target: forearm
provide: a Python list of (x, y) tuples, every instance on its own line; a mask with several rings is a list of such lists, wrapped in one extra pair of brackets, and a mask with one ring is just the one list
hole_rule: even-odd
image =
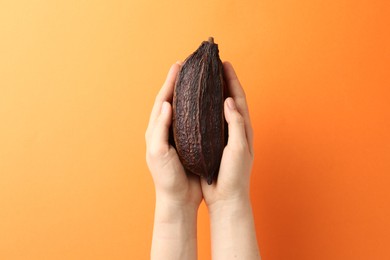
[(246, 259), (244, 260), (260, 259), (259, 249), (258, 248), (252, 210), (249, 198), (244, 200), (239, 200), (232, 202), (220, 202), (220, 205), (215, 205), (214, 209), (210, 210), (211, 231), (212, 249), (212, 258), (217, 260), (222, 259), (226, 260), (231, 259)]
[(160, 259), (197, 259), (197, 233), (196, 229), (197, 221), (197, 208), (190, 206), (185, 207), (178, 205), (173, 205), (157, 198), (156, 203), (153, 236), (151, 254), (151, 260)]

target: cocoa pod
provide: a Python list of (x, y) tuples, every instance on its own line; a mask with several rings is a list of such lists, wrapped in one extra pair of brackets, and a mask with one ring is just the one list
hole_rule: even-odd
[(172, 125), (174, 144), (180, 159), (187, 172), (199, 175), (207, 180), (207, 184), (211, 184), (217, 177), (223, 151), (227, 141), (227, 126), (224, 117), (223, 105), (226, 94), (226, 86), (224, 78), (223, 66), (219, 56), (219, 52), (218, 45), (214, 43), (214, 39), (211, 36), (208, 41), (202, 42), (199, 48), (185, 60), (177, 77), (174, 90), (173, 101), (173, 116)]

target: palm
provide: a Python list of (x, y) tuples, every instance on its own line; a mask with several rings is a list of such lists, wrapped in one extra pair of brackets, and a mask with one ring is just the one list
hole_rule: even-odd
[(224, 165), (226, 164), (227, 158), (225, 154), (227, 153), (224, 150), (224, 154), (221, 160), (221, 164), (218, 176), (218, 183), (214, 182), (210, 185), (204, 180), (201, 181), (201, 187), (203, 195), (206, 205), (210, 205), (217, 201), (222, 197), (224, 197), (226, 182), (225, 178), (224, 177)]
[(241, 152), (242, 153), (248, 153), (248, 151), (238, 151), (232, 150), (229, 145), (225, 147), (221, 161), (217, 182), (215, 182), (209, 186), (205, 180), (201, 180), (201, 186), (204, 198), (207, 205), (211, 205), (217, 201), (222, 200), (229, 198), (233, 198), (239, 195), (243, 195), (237, 192), (237, 187), (249, 186), (249, 175), (252, 163), (252, 158), (249, 156), (242, 156)]
[[(203, 198), (202, 193), (201, 185), (199, 176), (191, 174), (186, 174), (185, 170), (181, 163), (176, 151), (171, 145), (169, 149), (166, 160), (167, 163), (164, 165), (158, 174), (160, 176), (155, 176), (161, 184), (160, 187), (165, 187), (166, 190), (170, 190), (170, 192), (175, 201), (184, 205), (189, 203), (198, 206)], [(160, 174), (162, 169), (166, 173)]]

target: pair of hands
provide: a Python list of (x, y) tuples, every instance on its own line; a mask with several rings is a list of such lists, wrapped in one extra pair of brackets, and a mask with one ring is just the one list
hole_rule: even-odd
[(223, 65), (227, 85), (230, 96), (224, 103), (224, 112), (228, 127), (228, 142), (223, 152), (217, 181), (210, 185), (203, 179), (198, 176), (191, 174), (187, 175), (175, 149), (168, 142), (169, 134), (172, 118), (172, 108), (170, 103), (172, 99), (175, 81), (181, 66), (180, 62), (172, 65), (165, 82), (156, 98), (146, 133), (146, 141), (147, 147), (146, 160), (154, 181), (156, 193), (156, 203), (151, 255), (151, 259), (197, 259), (197, 210), (203, 198), (208, 208), (210, 217), (212, 253), (213, 259), (240, 259), (251, 260), (260, 258), (249, 194), (249, 185), (253, 159), (253, 131), (251, 126), (245, 94), (231, 64), (226, 61)]
[(181, 65), (179, 62), (171, 66), (165, 82), (157, 96), (151, 114), (147, 130), (145, 135), (147, 148), (146, 160), (155, 184), (157, 202), (177, 208), (185, 208), (191, 210), (197, 210), (203, 198), (211, 214), (231, 203), (249, 202), (249, 183), (253, 160), (253, 132), (250, 121), (247, 103), (244, 91), (231, 64), (227, 62), (223, 64), (227, 86), (230, 97), (225, 100), (224, 107), (224, 113), (228, 126), (229, 139), (224, 149), (219, 171), (218, 180), (209, 186), (206, 181), (198, 176), (191, 174), (186, 174), (174, 147), (169, 144), (168, 139), (172, 118), (172, 108), (171, 104), (175, 81)]

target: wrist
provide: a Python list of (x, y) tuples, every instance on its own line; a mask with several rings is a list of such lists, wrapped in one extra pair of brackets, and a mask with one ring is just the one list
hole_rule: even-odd
[(178, 185), (180, 189), (169, 190), (158, 188), (156, 187), (155, 193), (156, 195), (156, 203), (160, 204), (164, 204), (168, 206), (190, 208), (197, 210), (201, 202), (202, 198), (201, 193), (196, 191), (196, 186), (195, 189), (192, 187), (182, 187), (185, 185)]
[(189, 240), (196, 239), (197, 233), (196, 234), (197, 214), (197, 208), (190, 206), (184, 206), (179, 203), (175, 203), (161, 199), (156, 199), (154, 226), (154, 234), (158, 237), (163, 239), (188, 241)]
[(196, 259), (197, 241), (197, 207), (186, 205), (162, 198), (156, 198), (155, 214), (153, 232), (151, 259)]
[(260, 259), (259, 251), (257, 243), (254, 221), (250, 199), (248, 198), (226, 201), (220, 201), (210, 210), (210, 225), (213, 259), (231, 259), (235, 258), (244, 259)]
[(157, 196), (156, 199), (155, 212), (155, 216), (156, 220), (166, 223), (183, 222), (181, 223), (187, 222), (191, 222), (196, 221), (197, 217), (198, 206), (190, 203), (184, 203), (180, 201), (174, 200), (161, 196)]
[(236, 198), (228, 200), (222, 200), (215, 202), (211, 205), (208, 206), (211, 224), (216, 223), (221, 223), (221, 220), (232, 221), (236, 221), (248, 218), (248, 216), (252, 218), (252, 209), (250, 200), (249, 196), (244, 196), (242, 197)]

